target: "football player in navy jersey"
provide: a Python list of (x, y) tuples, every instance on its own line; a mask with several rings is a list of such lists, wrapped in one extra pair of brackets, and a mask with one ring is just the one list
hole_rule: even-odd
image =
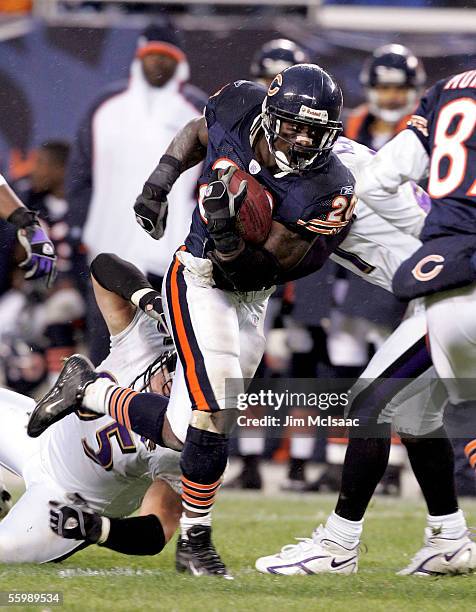
[[(166, 416), (173, 433), (183, 445), (181, 464), (183, 475), (183, 511), (177, 555), (177, 569), (197, 575), (205, 574), (231, 577), (214, 548), (211, 539), (211, 512), (228, 456), (228, 436), (236, 417), (236, 397), (244, 388), (243, 379), (252, 378), (264, 351), (263, 322), (267, 301), (277, 283), (302, 276), (319, 268), (348, 233), (355, 203), (352, 174), (331, 152), (342, 129), (340, 118), (343, 94), (333, 78), (316, 65), (305, 64), (291, 67), (278, 74), (268, 89), (246, 81), (239, 81), (226, 86), (208, 101), (204, 118), (192, 121), (176, 136), (145, 185), (134, 206), (137, 220), (150, 235), (158, 240), (163, 234), (167, 216), (167, 195), (180, 174), (204, 159), (199, 205), (193, 215), (191, 229), (184, 246), (176, 254), (165, 279), (164, 291), (168, 320), (178, 351), (179, 363)], [(268, 192), (273, 202), (273, 225), (264, 246), (247, 244), (235, 231), (235, 217), (247, 191), (244, 180), (235, 195), (228, 186), (237, 167), (255, 176)], [(65, 407), (46, 403), (35, 412), (50, 421)], [(103, 389), (106, 396), (110, 390), (110, 380)]]

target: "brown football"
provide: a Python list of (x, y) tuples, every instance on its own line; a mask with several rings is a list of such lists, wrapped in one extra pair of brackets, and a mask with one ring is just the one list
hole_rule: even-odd
[(260, 244), (264, 243), (271, 229), (272, 219), (272, 200), (271, 196), (267, 194), (263, 186), (252, 176), (238, 168), (233, 175), (230, 183), (230, 187), (233, 193), (236, 193), (242, 180), (246, 180), (247, 184), (247, 193), (236, 219), (236, 226), (239, 233), (245, 241), (254, 244)]

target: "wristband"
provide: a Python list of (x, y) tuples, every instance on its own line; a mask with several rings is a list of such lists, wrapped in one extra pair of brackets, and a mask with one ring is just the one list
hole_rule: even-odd
[(166, 154), (161, 157), (158, 165), (149, 177), (146, 182), (143, 189), (143, 194), (147, 197), (154, 197), (155, 191), (160, 190), (165, 195), (169, 193), (173, 185), (180, 175), (182, 165), (180, 161), (172, 156)]
[(21, 229), (29, 226), (38, 222), (37, 214), (23, 206), (21, 206), (12, 213), (10, 215), (7, 219), (8, 222), (14, 225), (17, 229)]
[(105, 517), (101, 517), (101, 532), (96, 544), (100, 545), (106, 542), (109, 536), (111, 523), (109, 518)]

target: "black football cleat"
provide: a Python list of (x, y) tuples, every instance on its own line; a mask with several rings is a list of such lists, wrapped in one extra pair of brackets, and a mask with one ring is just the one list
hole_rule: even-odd
[(216, 576), (231, 580), (235, 579), (228, 572), (226, 567), (217, 552), (211, 540), (211, 526), (196, 525), (187, 530), (188, 540), (180, 538), (177, 543), (176, 556), (176, 568), (178, 572), (188, 573), (195, 576)]
[(101, 376), (94, 371), (94, 365), (85, 356), (74, 354), (66, 360), (55, 384), (37, 404), (28, 422), (27, 432), (30, 437), (36, 438), (54, 423), (60, 420), (81, 406), (86, 386)]

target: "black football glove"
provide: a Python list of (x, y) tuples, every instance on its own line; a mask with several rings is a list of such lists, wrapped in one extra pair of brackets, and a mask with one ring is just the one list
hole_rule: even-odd
[(203, 201), (203, 205), (207, 222), (207, 227), (218, 251), (222, 253), (229, 253), (237, 249), (240, 243), (241, 239), (235, 231), (235, 225), (236, 217), (246, 196), (247, 190), (247, 183), (245, 180), (241, 181), (237, 193), (233, 194), (230, 189), (230, 183), (237, 168), (231, 167), (224, 171), (220, 170), (212, 172), (211, 180), (207, 187)]
[(178, 160), (168, 155), (164, 155), (161, 159), (158, 166), (150, 176), (144, 185), (142, 192), (137, 198), (134, 206), (134, 210), (137, 223), (153, 238), (157, 240), (161, 238), (165, 232), (168, 210), (167, 196), (180, 173), (181, 164)]
[(84, 499), (78, 494), (70, 495), (71, 499), (71, 505), (64, 504), (54, 501), (49, 501), (50, 509), (50, 528), (58, 535), (66, 539), (83, 540), (91, 544), (99, 542), (102, 531), (103, 518), (98, 514), (92, 511), (88, 506)]
[(17, 228), (17, 239), (26, 252), (26, 257), (23, 261), (19, 263), (19, 267), (25, 270), (25, 278), (29, 280), (41, 278), (45, 279), (47, 288), (53, 285), (56, 275), (56, 256), (53, 244), (40, 224), (35, 213), (22, 207), (20, 207), (6, 219)]

